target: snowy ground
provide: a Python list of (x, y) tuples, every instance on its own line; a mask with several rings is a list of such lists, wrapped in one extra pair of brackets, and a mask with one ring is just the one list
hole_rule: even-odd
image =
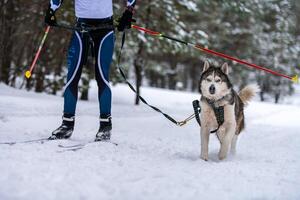
[[(133, 95), (123, 84), (113, 88), (114, 97), (113, 102), (113, 141), (119, 143), (118, 147), (108, 143), (99, 143), (91, 144), (76, 152), (69, 151), (65, 152), (57, 145), (61, 144), (68, 145), (93, 140), (98, 127), (98, 105), (95, 93), (91, 94), (91, 102), (78, 102), (78, 111), (75, 131), (71, 140), (47, 142), (43, 144), (39, 143), (8, 145), (0, 145), (0, 200), (13, 199), (31, 200), (36, 199), (66, 199), (75, 200), (80, 199), (151, 200), (225, 199), (300, 199), (300, 105), (296, 103), (292, 105), (276, 105), (268, 103), (253, 102), (246, 110), (246, 117), (247, 129), (242, 134), (239, 141), (236, 156), (231, 156), (224, 161), (218, 161), (217, 156), (219, 144), (214, 135), (210, 139), (210, 160), (206, 162), (199, 159), (200, 140), (198, 127), (194, 120), (185, 127), (179, 128), (170, 123), (161, 116), (145, 106), (133, 106)], [(0, 142), (29, 140), (48, 137), (53, 129), (59, 126), (63, 99), (59, 97), (18, 90), (0, 84)], [(174, 92), (143, 88), (143, 95), (152, 103), (180, 120), (192, 113), (191, 101), (198, 98), (197, 94)], [(299, 102), (299, 89), (296, 96), (297, 100), (287, 102)]]

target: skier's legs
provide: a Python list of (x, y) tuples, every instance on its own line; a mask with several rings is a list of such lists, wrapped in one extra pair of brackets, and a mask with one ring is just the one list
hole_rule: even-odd
[(75, 113), (78, 91), (78, 84), (80, 77), (83, 65), (86, 58), (88, 48), (87, 43), (88, 36), (74, 32), (72, 38), (69, 48), (68, 52), (67, 63), (68, 68), (67, 81), (64, 92), (64, 109), (62, 125), (52, 132), (52, 136), (49, 137), (49, 139), (65, 139), (70, 138), (72, 134), (74, 129), (75, 117), (74, 118)]
[(72, 38), (68, 52), (67, 63), (68, 69), (67, 78), (67, 82), (64, 89), (64, 113), (67, 114), (71, 115), (75, 115), (76, 106), (78, 94), (78, 83), (80, 79), (83, 64), (87, 53), (87, 49), (88, 47), (87, 42), (88, 36), (84, 34), (81, 34), (76, 31), (75, 31), (72, 37)]
[(96, 59), (95, 72), (98, 88), (98, 94), (100, 113), (100, 126), (98, 132), (97, 132), (95, 141), (99, 141), (110, 140), (112, 127), (111, 114), (111, 107), (112, 95), (109, 80), (110, 65), (112, 61), (113, 52), (114, 48), (114, 30), (102, 30), (92, 36), (94, 41)]
[(97, 40), (96, 38), (95, 45), (96, 59), (95, 72), (98, 88), (98, 96), (100, 112), (100, 117), (103, 118), (108, 118), (111, 114), (111, 108), (112, 94), (109, 82), (109, 77), (110, 67), (112, 60), (113, 53), (114, 47), (114, 33), (111, 29), (101, 34), (102, 36)]

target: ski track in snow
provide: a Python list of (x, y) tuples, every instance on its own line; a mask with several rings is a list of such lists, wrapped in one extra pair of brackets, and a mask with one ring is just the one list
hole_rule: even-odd
[[(89, 141), (94, 139), (98, 126), (98, 102), (95, 88), (91, 92), (91, 97), (89, 102), (78, 101), (77, 109), (76, 126), (71, 140), (51, 141), (43, 143), (31, 143), (10, 145), (0, 145), (0, 200), (64, 199), (77, 200), (81, 199), (148, 200), (164, 200), (221, 199), (300, 199), (300, 160), (300, 122), (300, 107), (298, 103), (277, 105), (269, 103), (252, 102), (246, 109), (246, 130), (242, 132), (238, 142), (237, 155), (230, 155), (225, 161), (219, 161), (217, 157), (219, 144), (215, 136), (211, 135), (209, 149), (209, 162), (199, 160), (200, 144), (199, 128), (195, 120), (180, 129), (146, 106), (133, 106), (134, 94), (124, 85), (113, 86), (113, 132), (112, 141), (118, 143), (118, 147), (108, 143), (92, 143), (76, 152), (70, 151), (62, 152), (58, 145), (72, 145)], [(29, 140), (48, 137), (51, 133), (61, 122), (61, 112), (63, 101), (62, 97), (24, 91), (10, 88), (0, 84), (0, 142)], [(198, 98), (198, 94), (177, 92), (147, 88), (142, 88), (142, 95), (151, 103), (159, 107), (179, 120), (184, 119), (192, 113), (191, 101)], [(299, 102), (299, 89), (294, 98), (298, 98), (295, 102)]]

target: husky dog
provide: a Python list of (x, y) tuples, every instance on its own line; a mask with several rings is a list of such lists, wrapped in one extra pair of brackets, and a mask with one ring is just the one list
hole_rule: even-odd
[(228, 64), (224, 63), (221, 68), (210, 66), (206, 60), (199, 83), (199, 89), (201, 96), (200, 102), (201, 112), (200, 116), (201, 126), (201, 158), (206, 161), (208, 160), (208, 146), (210, 133), (216, 133), (221, 145), (218, 156), (220, 160), (225, 159), (230, 146), (231, 144), (231, 152), (235, 154), (236, 148), (237, 137), (244, 128), (244, 107), (255, 95), (259, 90), (258, 85), (249, 85), (242, 89), (239, 93), (235, 92), (231, 83), (228, 78)]

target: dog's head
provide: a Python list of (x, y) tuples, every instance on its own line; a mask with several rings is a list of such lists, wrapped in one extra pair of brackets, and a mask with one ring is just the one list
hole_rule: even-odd
[(205, 61), (202, 74), (199, 83), (199, 90), (202, 96), (206, 97), (208, 99), (215, 101), (220, 99), (226, 95), (230, 93), (232, 86), (228, 78), (228, 74), (229, 68), (227, 63), (224, 63), (221, 68), (216, 67), (212, 66), (206, 61)]

